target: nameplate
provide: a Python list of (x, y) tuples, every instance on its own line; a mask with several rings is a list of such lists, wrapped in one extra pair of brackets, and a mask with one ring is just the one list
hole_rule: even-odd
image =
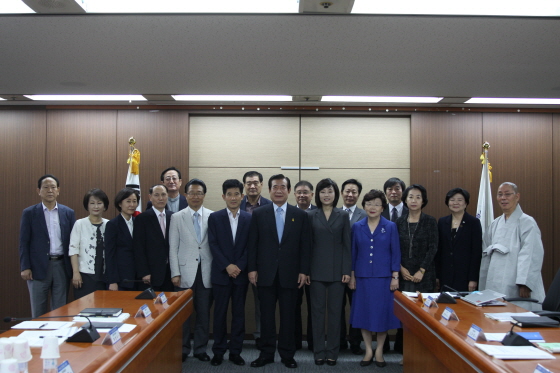
[(58, 366), (58, 370), (57, 368), (58, 373), (74, 373), (72, 369), (68, 360), (66, 360)]
[(487, 341), (487, 340), (482, 329), (474, 324), (473, 323), (467, 334), (468, 337), (475, 341)]
[(148, 306), (149, 305), (145, 304), (141, 306), (135, 315), (135, 317), (142, 317), (147, 318), (151, 315), (151, 311)]
[(430, 296), (429, 296), (424, 300), (424, 304), (423, 305), (427, 308), (438, 308), (437, 302)]
[(119, 327), (116, 326), (110, 330), (105, 337), (102, 342), (102, 345), (115, 345), (121, 338), (119, 331)]
[(442, 317), (446, 320), (450, 321), (453, 320), (459, 321), (459, 319), (457, 315), (454, 310), (447, 306), (442, 314)]
[(537, 364), (537, 365), (533, 373), (552, 373), (552, 371), (544, 367), (540, 364)]
[(159, 294), (158, 294), (154, 302), (154, 304), (164, 304), (168, 301), (164, 293), (162, 292)]

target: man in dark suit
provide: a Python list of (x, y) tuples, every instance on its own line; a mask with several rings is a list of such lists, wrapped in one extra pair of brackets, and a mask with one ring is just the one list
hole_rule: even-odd
[[(261, 195), (263, 183), (263, 178), (262, 174), (256, 171), (248, 171), (243, 176), (243, 182), (245, 189), (245, 195), (242, 200), (240, 207), (241, 210), (252, 214), (253, 210), (261, 206), (271, 204), (272, 202)], [(254, 301), (255, 323), (255, 331), (253, 334), (258, 349), (261, 349), (260, 327), (261, 323), (260, 319), (260, 308), (257, 288), (253, 285), (251, 285)]]
[[(212, 263), (211, 278), (215, 300), (213, 329), (214, 333), (213, 357), (211, 361), (212, 365), (216, 366), (222, 363), (224, 354), (229, 347), (229, 360), (238, 365), (245, 365), (244, 359), (240, 356), (245, 333), (245, 301), (248, 288), (247, 265), (247, 244), (251, 218), (250, 214), (240, 209), (240, 203), (243, 198), (243, 185), (239, 180), (229, 179), (224, 182), (222, 186), (223, 193), (222, 197), (226, 204), (226, 208), (211, 214), (208, 220), (208, 233), (210, 249), (213, 257)], [(227, 338), (227, 314), (230, 298), (232, 307), (231, 330), (231, 338), (228, 345)]]
[(63, 205), (58, 204), (56, 200), (60, 191), (58, 179), (52, 175), (48, 174), (39, 178), (37, 191), (42, 202), (24, 209), (21, 220), (19, 254), (20, 252), (20, 267), (22, 279), (27, 281), (30, 297), (33, 318), (40, 316), (48, 311), (47, 302), (49, 295), (51, 291), (51, 309), (53, 310), (66, 304), (68, 287), (72, 272), (70, 261), (68, 254), (70, 234), (76, 219), (73, 210)]
[[(160, 179), (162, 182), (162, 184), (166, 186), (168, 191), (168, 200), (166, 208), (174, 213), (184, 209), (189, 205), (185, 196), (180, 194), (180, 190), (182, 183), (181, 173), (177, 168), (173, 167), (169, 167), (161, 173)], [(146, 210), (152, 208), (152, 202), (148, 201)]]
[(387, 197), (389, 203), (382, 213), (382, 216), (388, 220), (395, 222), (399, 217), (408, 212), (408, 208), (404, 204), (402, 201), (402, 194), (406, 187), (405, 183), (398, 178), (394, 177), (387, 180), (384, 184), (383, 190)]
[[(362, 183), (355, 179), (349, 179), (344, 181), (341, 187), (341, 191), (343, 203), (342, 208), (344, 211), (348, 212), (351, 226), (358, 221), (361, 220), (367, 216), (366, 212), (362, 209), (356, 206), (362, 190)], [(343, 350), (348, 348), (348, 343), (346, 339), (347, 332), (346, 323), (346, 303), (348, 297), (348, 304), (352, 305), (352, 296), (354, 291), (347, 286), (345, 288), (345, 295), (343, 298), (341, 322), (340, 349)], [(352, 353), (360, 356), (363, 352), (360, 346), (362, 338), (361, 330), (353, 327), (349, 324), (348, 333), (348, 339)]]
[[(307, 335), (308, 349), (313, 352), (313, 342), (312, 323), (310, 301), (310, 294), (309, 285), (306, 285), (298, 290), (298, 297), (296, 306), (295, 337), (296, 349), (302, 349), (302, 339), (303, 333), (301, 307), (303, 302), (304, 291), (305, 293), (307, 304)], [(296, 207), (307, 212), (317, 209), (317, 207), (311, 204), (313, 197), (313, 185), (309, 182), (305, 180), (301, 180), (294, 186), (294, 193), (297, 203)]]
[(164, 185), (154, 185), (149, 190), (150, 200), (153, 206), (149, 209), (137, 216), (134, 221), (134, 232), (133, 239), (134, 253), (137, 277), (143, 280), (144, 284), (149, 285), (156, 291), (173, 291), (169, 261), (169, 231), (171, 216), (173, 213), (165, 208), (167, 203), (167, 187)]
[(309, 273), (311, 244), (309, 221), (306, 213), (287, 203), (291, 188), (290, 179), (281, 174), (271, 176), (268, 183), (272, 204), (255, 210), (253, 214), (249, 236), (248, 267), (250, 282), (259, 288), (261, 316), (261, 336), (263, 344), (259, 358), (251, 363), (251, 367), (260, 367), (273, 362), (276, 349), (276, 325), (275, 314), (277, 301), (279, 305), (281, 327), (278, 340), (278, 350), (284, 365), (289, 368), (296, 368), (294, 336), (295, 322), (295, 311), (298, 289), (305, 284)]

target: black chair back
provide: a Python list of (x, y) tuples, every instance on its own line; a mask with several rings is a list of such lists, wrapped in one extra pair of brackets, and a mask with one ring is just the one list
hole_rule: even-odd
[(559, 268), (551, 284), (544, 300), (542, 304), (542, 309), (546, 311), (560, 312), (560, 268)]

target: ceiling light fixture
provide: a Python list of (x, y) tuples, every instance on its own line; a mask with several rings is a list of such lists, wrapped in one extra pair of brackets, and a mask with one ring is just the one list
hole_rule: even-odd
[(141, 95), (23, 95), (26, 97), (35, 101), (148, 101)]
[(321, 101), (326, 102), (345, 102), (352, 103), (350, 102), (369, 103), (436, 103), (440, 101), (443, 97), (405, 97), (383, 96), (323, 96)]
[(292, 101), (292, 96), (282, 95), (173, 95), (173, 98), (177, 101), (235, 101), (237, 102), (250, 101), (267, 102)]
[(556, 98), (482, 98), (474, 97), (465, 102), (467, 104), (508, 104), (517, 105), (524, 104), (535, 105), (539, 104), (550, 105), (560, 105), (560, 99)]

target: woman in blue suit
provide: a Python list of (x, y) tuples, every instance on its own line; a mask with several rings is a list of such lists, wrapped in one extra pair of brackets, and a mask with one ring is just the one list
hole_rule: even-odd
[(136, 210), (140, 196), (138, 191), (130, 188), (124, 188), (117, 193), (114, 203), (120, 214), (106, 224), (105, 235), (105, 241), (106, 280), (109, 285), (109, 290), (135, 290), (135, 283), (130, 281), (126, 282), (122, 280), (135, 280), (134, 252), (132, 244), (133, 226), (133, 215)]
[(372, 363), (374, 356), (372, 349), (372, 332), (377, 332), (377, 346), (375, 352), (375, 361), (377, 366), (384, 367), (386, 364), (383, 358), (383, 346), (389, 329), (395, 329), (400, 327), (400, 322), (393, 313), (393, 291), (398, 288), (401, 255), (400, 250), (399, 237), (396, 224), (382, 217), (381, 214), (387, 205), (386, 195), (381, 190), (370, 190), (363, 198), (362, 205), (368, 216), (352, 225), (352, 272), (349, 287), (355, 290), (351, 309), (350, 324), (361, 329), (366, 349), (364, 359), (360, 362), (360, 366), (367, 366)]

